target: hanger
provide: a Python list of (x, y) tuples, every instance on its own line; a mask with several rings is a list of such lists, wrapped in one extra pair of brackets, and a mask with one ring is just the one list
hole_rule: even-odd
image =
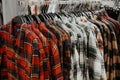
[(82, 12), (80, 11), (79, 11), (77, 16), (79, 16), (77, 17), (83, 16)]
[(28, 15), (28, 16), (32, 22), (34, 21), (33, 17), (31, 16), (33, 15)]
[(37, 21), (35, 22), (40, 23), (41, 21), (39, 17), (37, 16), (39, 15), (31, 15), (34, 21)]
[(51, 20), (51, 17), (47, 14), (43, 14), (48, 22), (49, 21)]
[[(21, 17), (23, 16), (18, 16), (18, 21), (20, 21), (21, 23), (25, 23), (25, 20)], [(20, 22), (18, 22), (18, 23), (19, 23)]]
[(48, 15), (51, 21), (52, 19), (53, 21), (54, 17), (53, 13), (48, 13), (47, 15)]
[(26, 15), (22, 17), (24, 21), (28, 24), (31, 24), (32, 22), (32, 20), (30, 19), (28, 15)]
[(28, 14), (31, 15), (31, 8), (29, 4), (28, 7)]
[(27, 16), (30, 21), (31, 24), (34, 20), (31, 15), (27, 15)]
[[(28, 15), (26, 15), (26, 18), (28, 18), (31, 24), (34, 20), (31, 15), (31, 8), (28, 4)], [(35, 7), (36, 7), (36, 6), (35, 5)]]
[(75, 10), (71, 10), (73, 11), (68, 12), (68, 14), (73, 15), (74, 15), (73, 12)]
[(21, 15), (20, 17), (23, 23), (25, 23), (29, 24), (29, 23), (25, 16)]
[(80, 12), (78, 11), (74, 12), (73, 12), (77, 18), (78, 17), (79, 17)]
[(52, 13), (48, 13), (48, 15), (52, 21), (54, 18), (54, 14)]
[(46, 19), (43, 14), (39, 14), (38, 16), (43, 23), (44, 21), (45, 23)]
[(62, 19), (59, 13), (54, 13), (55, 16), (61, 20), (62, 20)]

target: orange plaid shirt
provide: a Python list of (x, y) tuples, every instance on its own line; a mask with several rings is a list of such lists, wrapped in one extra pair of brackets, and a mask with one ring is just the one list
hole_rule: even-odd
[(55, 35), (54, 35), (46, 28), (45, 24), (41, 22), (38, 27), (39, 27), (40, 33), (41, 31), (43, 35), (48, 39), (49, 45), (49, 49), (50, 55), (49, 53), (50, 63), (51, 72), (50, 76), (51, 74), (51, 79), (54, 80), (63, 80), (62, 72), (60, 62), (60, 58), (58, 48), (56, 44), (57, 43), (57, 39), (56, 39)]
[(3, 48), (5, 47), (0, 47), (1, 56), (3, 56), (2, 50), (4, 49), (5, 57), (1, 57), (1, 61), (0, 59), (1, 65), (7, 66), (6, 67), (5, 66), (6, 70), (5, 72), (5, 69), (0, 71), (2, 74), (0, 75), (2, 80), (5, 79), (10, 80), (19, 79), (24, 80), (28, 80), (33, 79), (31, 80), (36, 80), (41, 79), (39, 80), (44, 80), (44, 76), (42, 62), (44, 55), (44, 53), (42, 45), (40, 42), (40, 41), (36, 35), (34, 33), (27, 29), (24, 29), (23, 32), (21, 30), (20, 32), (16, 29), (20, 29), (18, 28), (22, 26), (15, 26), (14, 28), (14, 32), (17, 31), (17, 33), (14, 33), (14, 36), (15, 38), (11, 38), (12, 35), (10, 34), (6, 34), (7, 32), (5, 31), (9, 31), (6, 27), (4, 30), (0, 31), (0, 34), (2, 37), (0, 41), (2, 42), (3, 41), (6, 43), (10, 43), (11, 40), (13, 39), (15, 40), (11, 42), (11, 45), (12, 43), (14, 47), (10, 48), (12, 47), (7, 46), (7, 44), (3, 44), (7, 47)]

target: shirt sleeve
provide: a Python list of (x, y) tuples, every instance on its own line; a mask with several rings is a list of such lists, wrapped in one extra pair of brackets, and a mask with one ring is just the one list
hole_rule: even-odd
[[(2, 59), (2, 55), (3, 49), (2, 48), (2, 44), (0, 44), (0, 67), (1, 65)], [(2, 38), (0, 33), (0, 43), (2, 43)]]
[(50, 41), (50, 58), (51, 62), (50, 60), (51, 67), (52, 79), (53, 80), (63, 80), (62, 72), (61, 69), (60, 60), (58, 48), (56, 44), (52, 41)]
[(97, 46), (99, 50), (102, 57), (101, 63), (101, 67), (102, 71), (101, 78), (102, 80), (106, 80), (107, 79), (106, 74), (104, 62), (104, 52), (103, 43), (103, 39), (99, 29), (96, 27), (98, 26), (94, 27), (94, 30), (96, 34), (96, 38), (97, 40), (98, 46)]
[(38, 78), (41, 80), (44, 80), (44, 76), (43, 65), (43, 61), (45, 57), (45, 55), (43, 47), (41, 42), (39, 41), (36, 40), (38, 39), (34, 39), (33, 42), (33, 49), (34, 47), (33, 51), (32, 62), (33, 66), (32, 64), (32, 75), (35, 75), (32, 77), (35, 77), (31, 79)]
[(101, 64), (102, 57), (98, 48), (97, 47), (98, 44), (97, 43), (96, 37), (94, 31), (93, 31), (90, 29), (87, 30), (88, 45), (88, 55), (87, 53), (88, 59), (88, 68), (89, 72), (90, 80), (100, 80), (102, 72), (101, 74), (102, 71)]

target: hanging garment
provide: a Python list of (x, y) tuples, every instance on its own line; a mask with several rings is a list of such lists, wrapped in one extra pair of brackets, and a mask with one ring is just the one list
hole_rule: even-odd
[(118, 74), (120, 69), (119, 66), (120, 66), (119, 43), (120, 39), (118, 38), (119, 36), (120, 24), (116, 21), (111, 18), (107, 15), (97, 15), (93, 15), (93, 17), (81, 16), (78, 17), (74, 15), (70, 16), (61, 15), (59, 19), (59, 17), (48, 20), (46, 19), (50, 18), (45, 15), (44, 16), (45, 22), (39, 22), (39, 24), (36, 20), (29, 22), (29, 20), (28, 19), (29, 24), (23, 23), (11, 24), (2, 25), (1, 29), (0, 30), (0, 63), (0, 79), (3, 80), (16, 80), (14, 79), (21, 80), (27, 80), (31, 79), (38, 80), (72, 80), (118, 80), (120, 79), (120, 75)]

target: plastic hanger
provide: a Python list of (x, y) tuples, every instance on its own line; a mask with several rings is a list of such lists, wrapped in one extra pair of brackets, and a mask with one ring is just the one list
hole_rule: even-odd
[(42, 22), (45, 22), (46, 20), (43, 14), (39, 14), (38, 16)]
[(47, 22), (48, 21), (49, 21), (50, 18), (46, 15), (48, 14), (43, 14)]
[(34, 21), (31, 15), (27, 15), (28, 18), (31, 24), (33, 21)]
[(53, 20), (52, 19), (52, 14), (51, 16), (49, 12), (46, 16), (47, 16), (49, 21)]
[(27, 24), (31, 24), (31, 22), (28, 16), (26, 15), (24, 16), (22, 16), (22, 17), (25, 23), (26, 22)]
[(61, 15), (60, 17), (59, 13), (54, 13), (54, 15), (60, 19), (61, 20), (62, 20)]
[(22, 15), (23, 16), (20, 16), (23, 22), (24, 23), (30, 24), (29, 23), (29, 22), (26, 18), (26, 17)]
[(52, 19), (53, 21), (54, 17), (53, 13), (48, 13), (48, 15), (50, 18), (51, 21)]
[(40, 23), (41, 22), (40, 18), (36, 15), (32, 15), (32, 18), (38, 23)]

